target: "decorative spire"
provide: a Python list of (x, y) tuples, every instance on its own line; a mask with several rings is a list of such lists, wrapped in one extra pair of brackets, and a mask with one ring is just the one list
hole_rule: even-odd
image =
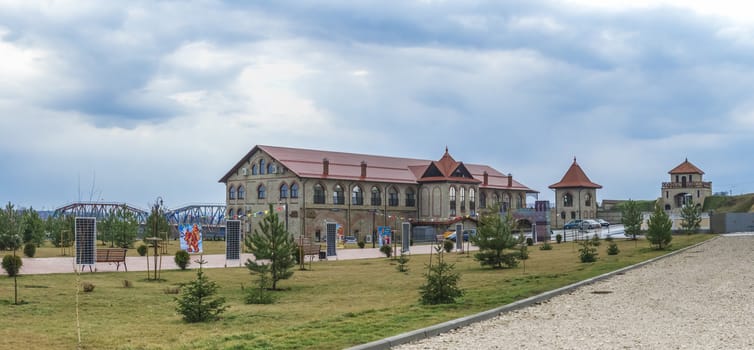
[(576, 164), (576, 156), (574, 156), (574, 158), (573, 163)]

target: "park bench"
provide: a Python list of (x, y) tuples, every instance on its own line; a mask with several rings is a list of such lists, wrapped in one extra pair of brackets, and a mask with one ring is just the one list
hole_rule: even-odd
[(96, 251), (96, 262), (116, 263), (116, 270), (119, 270), (120, 263), (123, 263), (125, 271), (127, 272), (126, 258), (127, 248), (98, 248)]
[(311, 270), (311, 264), (315, 257), (319, 259), (320, 257), (321, 247), (319, 243), (312, 243), (310, 239), (305, 237), (300, 237), (298, 241), (299, 253), (302, 258), (301, 263), (302, 269), (305, 262), (305, 258), (309, 257), (310, 266)]

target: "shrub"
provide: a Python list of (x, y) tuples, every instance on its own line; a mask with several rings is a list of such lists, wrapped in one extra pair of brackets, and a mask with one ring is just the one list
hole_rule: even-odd
[(219, 297), (212, 299), (218, 288), (217, 284), (203, 275), (203, 271), (200, 267), (197, 271), (197, 279), (186, 284), (182, 291), (182, 295), (175, 299), (177, 304), (176, 309), (178, 313), (182, 314), (185, 321), (190, 323), (211, 321), (218, 318), (219, 314), (223, 312), (227, 308), (223, 305), (226, 299)]
[(609, 236), (605, 238), (605, 241), (609, 242), (613, 242), (614, 240), (615, 239), (610, 236)]
[(548, 242), (544, 242), (539, 248), (541, 250), (551, 250), (553, 249), (552, 245)]
[(533, 246), (533, 239), (529, 237), (530, 238), (526, 238), (526, 245), (529, 246)]
[(276, 298), (269, 290), (270, 282), (270, 278), (268, 274), (258, 274), (257, 288), (253, 288), (248, 291), (245, 296), (245, 302), (248, 304), (271, 304), (275, 302)]
[(129, 288), (133, 287), (133, 283), (129, 280), (123, 280), (122, 284), (123, 286), (123, 288)]
[(463, 296), (464, 292), (458, 285), (460, 278), (460, 274), (454, 271), (454, 264), (449, 264), (443, 260), (443, 247), (438, 243), (435, 248), (437, 261), (429, 267), (426, 276), (426, 283), (420, 287), (421, 303), (426, 305), (447, 304), (455, 303), (456, 299)]
[(363, 249), (365, 246), (365, 242), (360, 240), (360, 242), (359, 240), (357, 244), (358, 246), (358, 247)]
[(593, 240), (585, 240), (580, 244), (581, 248), (579, 249), (580, 259), (582, 263), (595, 262), (598, 254), (597, 252), (597, 248), (593, 246)]
[(175, 254), (174, 260), (176, 265), (182, 270), (185, 270), (190, 263), (190, 256), (188, 252), (184, 250), (178, 250)]
[(392, 250), (391, 246), (387, 245), (383, 245), (379, 250), (385, 255), (389, 258), (392, 254)]
[(607, 254), (610, 255), (617, 255), (620, 251), (616, 243), (612, 242), (608, 245), (607, 252)]
[(445, 252), (450, 253), (453, 249), (455, 245), (455, 244), (453, 241), (449, 240), (444, 240), (443, 243), (443, 248)]
[(398, 264), (396, 268), (399, 272), (407, 272), (408, 270), (407, 264), (410, 260), (407, 254), (401, 254), (398, 259)]
[(521, 260), (527, 260), (529, 257), (528, 249), (528, 245), (522, 244), (521, 244), (519, 248), (518, 258)]
[(561, 243), (563, 238), (562, 234), (557, 234), (556, 237), (556, 241), (559, 245)]
[(163, 293), (166, 294), (171, 295), (175, 295), (180, 293), (180, 287), (166, 287), (163, 289)]
[(5, 255), (2, 260), (2, 266), (4, 270), (5, 270), (9, 277), (13, 277), (17, 275), (20, 269), (23, 264), (21, 257), (16, 255)]
[(145, 256), (147, 253), (148, 247), (144, 244), (142, 244), (137, 247), (137, 253), (141, 256)]
[(82, 288), (83, 292), (88, 293), (92, 292), (94, 290), (95, 286), (94, 284), (90, 282), (85, 281), (83, 282), (82, 283)]
[(601, 241), (598, 235), (596, 234), (594, 234), (591, 240), (593, 246), (598, 247), (601, 245)]
[(28, 258), (33, 258), (36, 252), (36, 245), (32, 243), (27, 243), (24, 247), (23, 251), (25, 256), (30, 257)]

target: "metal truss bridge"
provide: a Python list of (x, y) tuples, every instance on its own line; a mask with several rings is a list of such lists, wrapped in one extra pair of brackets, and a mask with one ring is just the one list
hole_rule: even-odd
[[(178, 225), (189, 224), (201, 224), (205, 237), (211, 239), (224, 237), (226, 218), (225, 211), (227, 207), (223, 204), (193, 204), (174, 209), (162, 209), (163, 215), (175, 230), (173, 233), (177, 235), (177, 229)], [(105, 202), (76, 202), (57, 208), (54, 212), (53, 216), (57, 217), (62, 216), (93, 217), (100, 221), (110, 216), (117, 215), (122, 211), (132, 212), (141, 226), (145, 225), (150, 211), (133, 206), (125, 203)]]

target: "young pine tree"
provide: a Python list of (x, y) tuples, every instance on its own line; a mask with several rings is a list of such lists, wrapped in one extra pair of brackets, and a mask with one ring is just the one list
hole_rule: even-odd
[(186, 284), (182, 289), (182, 296), (175, 298), (177, 305), (176, 310), (183, 315), (183, 319), (187, 322), (191, 323), (204, 322), (216, 319), (226, 308), (223, 304), (225, 303), (225, 299), (221, 297), (213, 298), (218, 288), (215, 282), (208, 279), (203, 273), (201, 266), (198, 270), (196, 279)]
[(659, 250), (666, 248), (672, 240), (672, 223), (667, 213), (662, 208), (660, 205), (656, 205), (653, 214), (649, 217), (648, 228), (646, 235), (646, 237), (650, 242), (651, 244), (657, 246)]
[(454, 264), (450, 264), (444, 261), (444, 255), (442, 243), (438, 242), (434, 248), (436, 252), (437, 259), (435, 263), (430, 265), (426, 274), (426, 283), (420, 287), (420, 302), (426, 305), (449, 304), (455, 303), (456, 299), (462, 296), (464, 292), (458, 285), (460, 278), (460, 274), (454, 271)]
[(685, 233), (690, 234), (695, 232), (699, 229), (701, 221), (701, 207), (692, 203), (688, 203), (682, 207), (681, 211), (682, 223), (681, 225)]
[(477, 234), (471, 238), (472, 242), (479, 247), (479, 252), (475, 254), (475, 258), (483, 266), (490, 266), (494, 268), (513, 267), (517, 266), (516, 256), (520, 254), (517, 252), (506, 252), (506, 250), (515, 250), (517, 244), (522, 242), (513, 235), (515, 223), (510, 214), (503, 218), (497, 209), (493, 208), (490, 212), (484, 214), (480, 217)]
[(622, 205), (622, 222), (624, 226), (626, 236), (631, 236), (633, 240), (636, 240), (636, 236), (641, 232), (642, 217), (639, 209), (637, 203), (630, 199)]
[(248, 259), (245, 265), (249, 269), (252, 274), (269, 274), (271, 283), (271, 289), (276, 290), (278, 281), (290, 278), (293, 274), (292, 268), (296, 265), (295, 254), (297, 254), (293, 236), (285, 229), (285, 225), (280, 221), (271, 204), (270, 203), (268, 214), (265, 215), (260, 224), (260, 232), (256, 228), (253, 235), (247, 236), (244, 243), (246, 247), (254, 256), (255, 260)]

